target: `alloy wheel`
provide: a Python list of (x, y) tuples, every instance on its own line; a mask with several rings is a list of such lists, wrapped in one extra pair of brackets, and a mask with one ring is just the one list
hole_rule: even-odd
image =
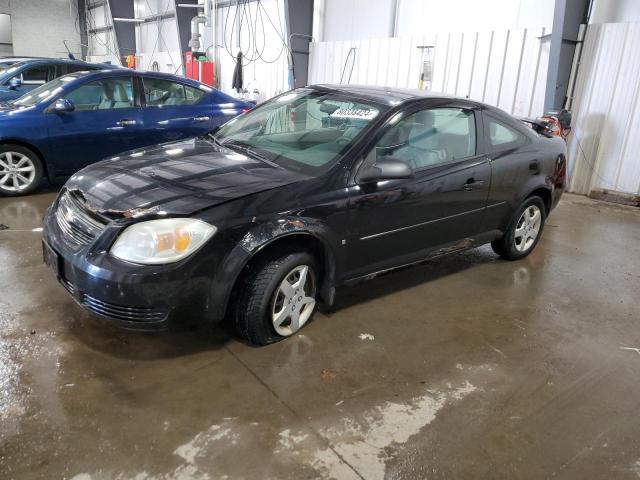
[(7, 151), (0, 153), (0, 189), (7, 191), (15, 192), (24, 190), (32, 184), (36, 176), (36, 168), (34, 162), (27, 156), (18, 152)]
[(516, 250), (520, 252), (526, 252), (533, 246), (540, 232), (542, 221), (542, 214), (538, 206), (534, 205), (531, 205), (526, 208), (517, 222), (514, 237), (514, 242)]
[(281, 282), (274, 294), (272, 304), (272, 323), (275, 330), (280, 336), (290, 336), (304, 326), (312, 314), (316, 303), (315, 296), (315, 280), (313, 272), (307, 265), (299, 265), (290, 271)]

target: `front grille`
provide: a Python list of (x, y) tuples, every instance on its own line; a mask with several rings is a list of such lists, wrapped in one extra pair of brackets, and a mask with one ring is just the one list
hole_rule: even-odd
[(83, 246), (88, 244), (96, 238), (104, 229), (106, 225), (87, 211), (82, 200), (79, 195), (73, 192), (65, 191), (60, 197), (55, 214), (56, 221), (60, 229), (65, 235), (65, 239), (71, 244), (77, 246)]
[(168, 315), (166, 310), (138, 307), (126, 307), (117, 305), (99, 300), (85, 293), (82, 298), (82, 302), (84, 306), (95, 313), (122, 320), (141, 322), (156, 322), (161, 321)]
[(75, 286), (69, 281), (64, 278), (61, 277), (60, 280), (61, 283), (66, 290), (72, 295), (76, 294), (75, 293)]

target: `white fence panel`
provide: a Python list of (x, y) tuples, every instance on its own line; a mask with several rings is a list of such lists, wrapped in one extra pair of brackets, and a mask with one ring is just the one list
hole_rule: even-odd
[(594, 190), (610, 190), (633, 194), (640, 194), (640, 158), (637, 153), (640, 149), (640, 23), (590, 24), (587, 30), (581, 63), (578, 75), (573, 111), (574, 130), (569, 143), (569, 169), (571, 177), (570, 188), (574, 192), (588, 194)]
[[(309, 83), (344, 83), (411, 88), (418, 88), (423, 56), (418, 46), (434, 46), (431, 58), (433, 69), (432, 82), (430, 90), (479, 100), (499, 107), (517, 116), (535, 116), (543, 113), (544, 95), (549, 52), (544, 29), (511, 31), (436, 33), (422, 36), (314, 43), (311, 50), (309, 72)], [(346, 58), (355, 47), (355, 61)]]

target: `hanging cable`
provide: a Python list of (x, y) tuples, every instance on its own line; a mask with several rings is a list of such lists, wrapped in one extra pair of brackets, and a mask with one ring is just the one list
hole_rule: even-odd
[(344, 77), (350, 57), (351, 57), (353, 53), (353, 60), (351, 64), (351, 68), (349, 73), (349, 77), (346, 83), (350, 83), (351, 78), (353, 71), (355, 63), (356, 53), (357, 50), (356, 47), (351, 47), (347, 55), (340, 79), (340, 83), (342, 84), (344, 79)]
[(582, 154), (582, 157), (589, 170), (600, 180), (603, 188), (607, 188), (611, 190), (616, 190), (617, 187), (612, 184), (607, 180), (601, 176), (595, 168), (595, 164), (590, 161), (582, 147), (581, 142), (578, 136), (575, 127), (571, 132), (575, 138), (577, 146)]

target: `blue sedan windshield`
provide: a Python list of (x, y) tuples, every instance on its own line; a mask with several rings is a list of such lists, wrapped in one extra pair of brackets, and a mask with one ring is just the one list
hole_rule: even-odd
[(6, 65), (0, 65), (0, 83), (2, 83), (16, 75), (18, 71), (24, 64), (24, 62), (19, 62)]
[(67, 83), (76, 79), (76, 75), (71, 74), (56, 79), (42, 85), (30, 91), (21, 97), (14, 101), (14, 104), (19, 106), (26, 107), (32, 106), (44, 101), (47, 101), (62, 91), (62, 86)]

